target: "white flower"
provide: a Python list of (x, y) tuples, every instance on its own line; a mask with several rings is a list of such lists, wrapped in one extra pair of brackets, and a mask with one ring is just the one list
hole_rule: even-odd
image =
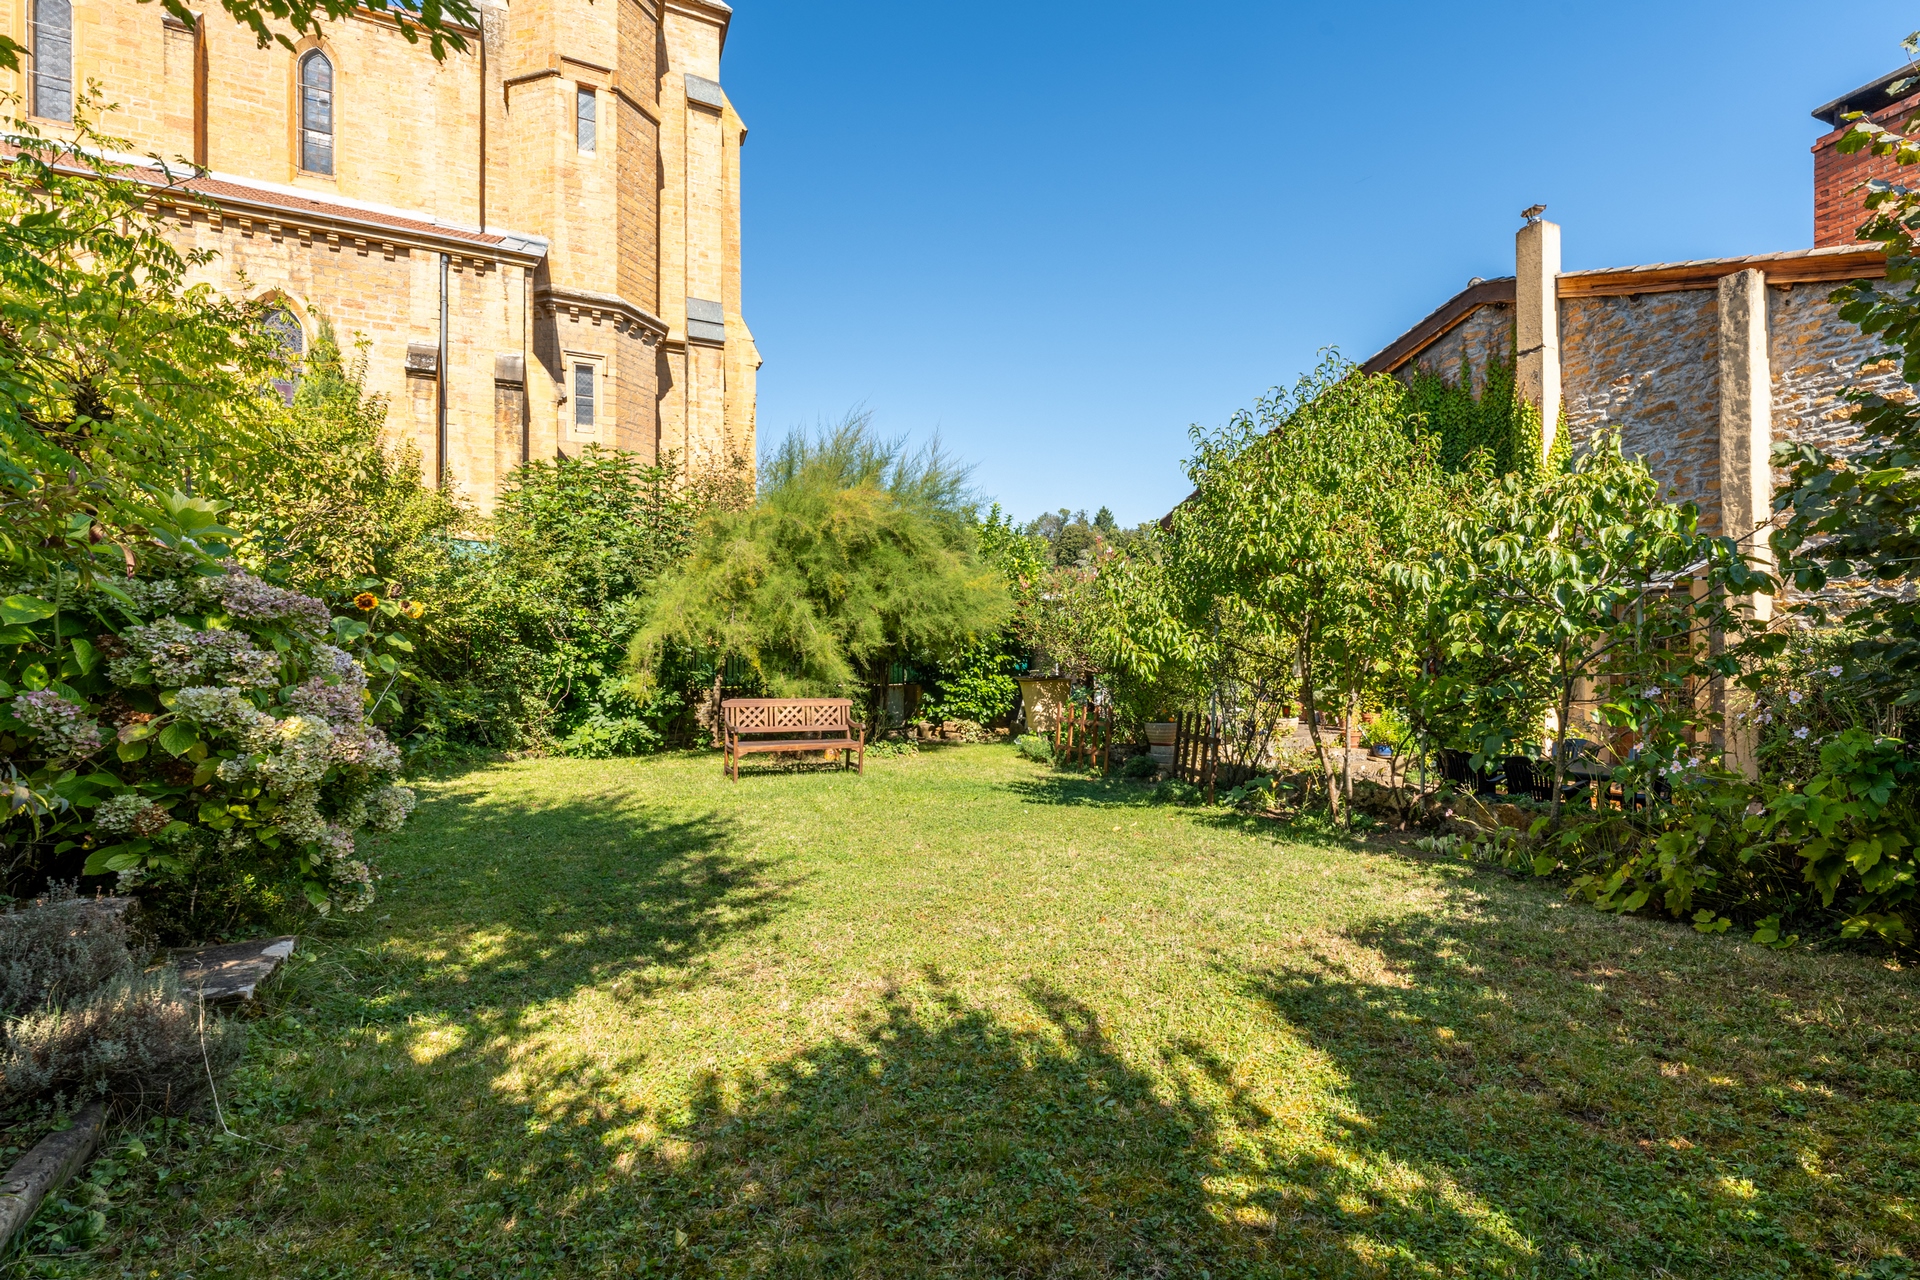
[(191, 686), (177, 691), (173, 707), (174, 711), (206, 728), (241, 733), (251, 730), (266, 718), (241, 689), (217, 686)]
[(1840, 665), (1833, 665), (1828, 668), (1829, 675), (1837, 678), (1843, 675), (1843, 667)]
[(1792, 705), (1797, 705), (1803, 700), (1803, 696), (1798, 690), (1790, 691), (1788, 695), (1789, 701)]
[(310, 789), (303, 789), (290, 796), (280, 809), (275, 823), (287, 838), (299, 844), (310, 844), (320, 840), (328, 827), (317, 808), (317, 793)]
[(267, 779), (272, 790), (285, 792), (318, 782), (327, 771), (334, 735), (324, 721), (310, 716), (294, 715), (281, 720), (266, 718), (249, 733), (247, 745), (257, 758), (254, 767)]
[(165, 810), (161, 809), (146, 797), (133, 792), (126, 792), (111, 797), (97, 806), (94, 812), (94, 823), (97, 830), (109, 834), (132, 834), (140, 836), (149, 836), (164, 828), (170, 820)]
[(368, 797), (366, 804), (366, 820), (368, 825), (378, 831), (394, 831), (402, 825), (415, 806), (416, 796), (412, 789), (402, 786), (387, 786), (381, 788)]
[(1660, 695), (1661, 690), (1656, 686), (1651, 686), (1642, 691), (1642, 698), (1650, 700), (1656, 698)]
[(1810, 731), (1807, 726), (1802, 726), (1794, 730), (1793, 736), (1797, 739), (1803, 740), (1807, 738)]

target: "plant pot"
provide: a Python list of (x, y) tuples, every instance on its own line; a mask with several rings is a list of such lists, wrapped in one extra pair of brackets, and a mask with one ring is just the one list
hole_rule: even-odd
[(1371, 748), (1371, 752), (1375, 757), (1391, 759), (1394, 755), (1394, 748), (1387, 745), (1376, 745)]

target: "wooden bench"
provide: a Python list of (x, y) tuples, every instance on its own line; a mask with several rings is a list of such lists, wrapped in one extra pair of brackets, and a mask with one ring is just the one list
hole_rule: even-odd
[(763, 699), (728, 699), (722, 703), (723, 743), (723, 773), (738, 782), (740, 756), (753, 753), (805, 751), (842, 752), (844, 768), (852, 763), (846, 758), (857, 755), (859, 773), (864, 773), (864, 726), (852, 720), (852, 700), (843, 698)]

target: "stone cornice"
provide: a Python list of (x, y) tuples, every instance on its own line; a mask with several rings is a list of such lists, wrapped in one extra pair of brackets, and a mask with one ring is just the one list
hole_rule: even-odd
[[(95, 152), (115, 167), (116, 176), (150, 186), (149, 207), (161, 213), (204, 214), (219, 228), (232, 221), (244, 235), (259, 229), (271, 235), (292, 234), (300, 238), (391, 251), (399, 246), (445, 253), (478, 264), (507, 263), (532, 269), (545, 258), (549, 243), (544, 237), (511, 231), (487, 232), (475, 227), (439, 222), (432, 215), (338, 198), (330, 199), (310, 191), (213, 172), (187, 170), (118, 152)], [(85, 176), (94, 172), (70, 161), (56, 164), (58, 171)], [(15, 148), (0, 145), (0, 158), (17, 153)]]
[(617, 329), (631, 329), (650, 344), (666, 337), (670, 329), (660, 318), (616, 295), (549, 285), (544, 285), (535, 290), (535, 305), (548, 317), (564, 313), (573, 319), (588, 319), (594, 323), (610, 318)]

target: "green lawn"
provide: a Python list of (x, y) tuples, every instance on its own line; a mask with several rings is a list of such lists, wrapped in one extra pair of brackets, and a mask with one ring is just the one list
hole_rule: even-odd
[(1910, 974), (1872, 957), (1775, 953), (1654, 921), (1617, 921), (1560, 901), (1551, 887), (1373, 845), (1295, 841), (1263, 824), (1145, 804), (1142, 789), (1059, 776), (995, 746), (869, 761), (867, 773), (764, 773), (728, 785), (714, 756), (502, 764), (428, 786), (415, 821), (382, 852), (387, 877), (373, 913), (312, 938), (259, 1012), (247, 1064), (225, 1098), (236, 1141), (204, 1127), (154, 1133), (112, 1187), (106, 1238), (89, 1254), (14, 1265), (64, 1274), (149, 1277), (624, 1276), (1905, 1276), (1920, 1244), (1913, 1066), (1920, 1033)]

